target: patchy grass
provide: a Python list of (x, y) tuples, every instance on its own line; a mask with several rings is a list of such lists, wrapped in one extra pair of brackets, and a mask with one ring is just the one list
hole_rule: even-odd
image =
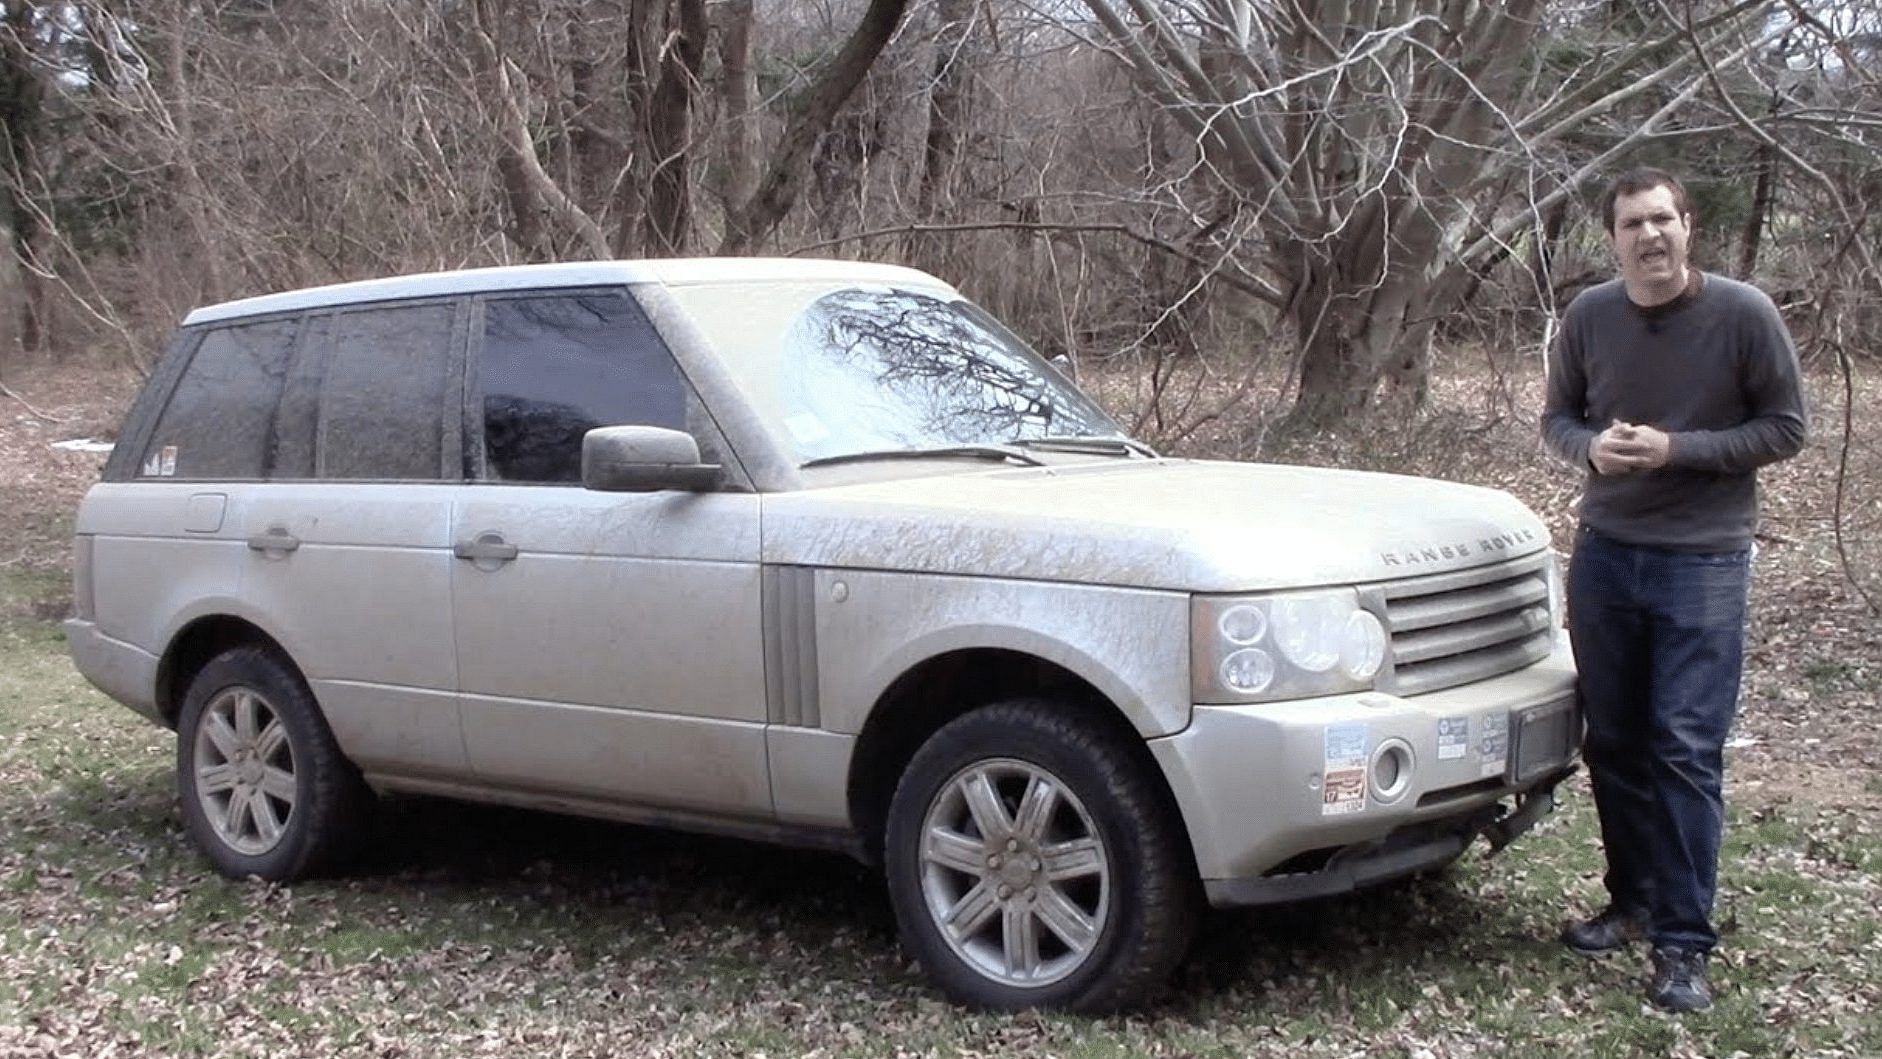
[(899, 952), (880, 880), (845, 858), (416, 799), (383, 805), (366, 864), (350, 877), (288, 888), (221, 880), (188, 848), (173, 801), (172, 738), (89, 689), (71, 670), (53, 622), (20, 614), (0, 620), (0, 1016), (0, 1055), (325, 1056), (603, 1055), (1064, 1056), (1874, 1055), (1882, 1052), (1882, 953), (1874, 909), (1882, 904), (1882, 837), (1868, 812), (1799, 802), (1752, 802), (1734, 811), (1720, 903), (1719, 1005), (1707, 1015), (1675, 1019), (1652, 1012), (1642, 998), (1644, 954), (1587, 961), (1553, 942), (1560, 918), (1599, 901), (1597, 840), (1586, 790), (1500, 858), (1469, 857), (1445, 876), (1299, 909), (1216, 915), (1171, 989), (1138, 1014), (1110, 1019), (966, 1014), (939, 1001)]

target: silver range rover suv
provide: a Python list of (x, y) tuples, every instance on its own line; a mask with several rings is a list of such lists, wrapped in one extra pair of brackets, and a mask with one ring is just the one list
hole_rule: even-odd
[(416, 792), (841, 849), (882, 866), (906, 946), (947, 995), (970, 1005), (1104, 1010), (1139, 1002), (1181, 959), (1202, 903), (1248, 906), (1338, 893), (1445, 865), (1481, 835), (1500, 846), (1548, 811), (1554, 786), (1575, 767), (1581, 731), (1554, 558), (1538, 518), (1505, 493), (1379, 474), (1159, 458), (985, 312), (933, 277), (904, 268), (833, 261), (681, 260), (532, 266), (413, 276), (304, 290), (201, 308), (188, 316), (141, 394), (77, 520), (72, 654), (85, 677), (133, 710), (174, 731), (186, 828), (221, 873), (289, 881), (338, 864), (377, 792)]

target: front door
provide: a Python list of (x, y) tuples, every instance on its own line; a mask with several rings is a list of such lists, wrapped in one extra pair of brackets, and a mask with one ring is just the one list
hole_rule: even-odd
[(637, 424), (692, 430), (711, 460), (718, 439), (662, 342), (625, 290), (490, 296), (473, 317), (473, 376), (465, 428), (474, 467), (453, 517), (453, 600), (462, 721), (471, 770), (485, 784), (548, 794), (714, 813), (769, 816), (771, 805), (765, 750), (766, 705), (761, 634), (758, 496), (749, 492), (611, 494), (586, 491), (580, 484), (581, 436), (595, 426)]

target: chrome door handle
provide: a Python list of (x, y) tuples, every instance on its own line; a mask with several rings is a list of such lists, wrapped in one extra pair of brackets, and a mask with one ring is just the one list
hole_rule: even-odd
[(266, 533), (250, 536), (247, 541), (247, 546), (250, 550), (266, 553), (290, 553), (301, 547), (301, 541), (292, 535), (282, 526), (270, 527)]
[(480, 565), (487, 563), (501, 564), (515, 560), (518, 555), (518, 549), (504, 540), (500, 534), (493, 532), (485, 532), (470, 540), (460, 540), (453, 545), (453, 553), (457, 558), (471, 561)]

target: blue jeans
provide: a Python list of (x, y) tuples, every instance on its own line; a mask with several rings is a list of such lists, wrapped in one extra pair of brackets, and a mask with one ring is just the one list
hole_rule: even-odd
[(1710, 921), (1723, 823), (1723, 744), (1735, 714), (1741, 674), (1750, 553), (1692, 553), (1625, 544), (1584, 526), (1579, 532), (1568, 581), (1569, 624), (1588, 729), (1585, 747), (1607, 860), (1606, 886), (1616, 907), (1649, 912), (1652, 944), (1707, 952), (1718, 940)]

